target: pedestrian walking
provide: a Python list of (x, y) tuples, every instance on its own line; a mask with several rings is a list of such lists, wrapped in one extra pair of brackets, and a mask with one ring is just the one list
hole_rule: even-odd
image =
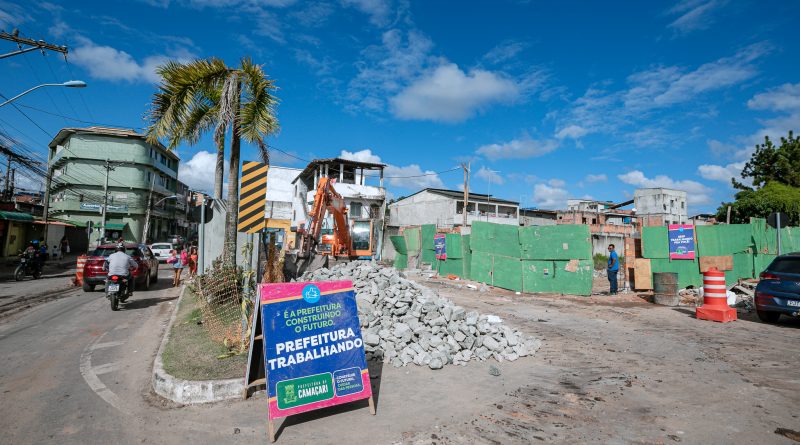
[(61, 256), (63, 259), (70, 251), (69, 243), (66, 237), (67, 236), (63, 236), (60, 242)]
[(190, 250), (189, 261), (189, 273), (190, 277), (194, 277), (196, 275), (198, 258), (198, 253), (196, 247), (192, 246)]
[(608, 248), (609, 253), (608, 264), (607, 276), (610, 284), (610, 295), (616, 295), (618, 291), (618, 284), (617, 277), (619, 269), (619, 261), (618, 256), (615, 250), (615, 244), (610, 244)]
[(181, 276), (182, 270), (184, 266), (181, 262), (181, 259), (176, 250), (172, 249), (170, 252), (170, 255), (167, 260), (167, 263), (172, 265), (174, 270), (173, 287), (176, 287), (180, 285)]

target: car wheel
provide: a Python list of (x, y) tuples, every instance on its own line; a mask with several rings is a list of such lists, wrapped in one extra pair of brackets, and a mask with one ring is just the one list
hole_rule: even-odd
[(82, 288), (84, 292), (93, 292), (95, 288), (95, 285), (91, 285), (84, 281), (82, 285)]
[(144, 290), (146, 291), (150, 289), (150, 285), (152, 281), (150, 271), (148, 271), (145, 278), (144, 283)]
[(156, 283), (158, 279), (158, 263), (156, 263), (155, 273), (152, 277), (151, 283)]
[(780, 317), (781, 314), (778, 312), (773, 312), (757, 310), (757, 315), (759, 319), (763, 322), (768, 323), (776, 323)]

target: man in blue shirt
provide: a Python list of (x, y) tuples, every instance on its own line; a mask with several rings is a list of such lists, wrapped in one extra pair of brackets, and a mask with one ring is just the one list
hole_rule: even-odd
[(615, 244), (610, 244), (608, 248), (609, 253), (607, 274), (610, 285), (610, 295), (616, 295), (618, 290), (617, 276), (619, 269), (619, 262), (617, 253), (615, 251)]

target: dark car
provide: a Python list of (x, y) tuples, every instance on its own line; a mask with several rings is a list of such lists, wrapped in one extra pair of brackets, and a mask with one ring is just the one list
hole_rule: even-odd
[[(149, 289), (150, 284), (157, 281), (158, 277), (158, 261), (146, 244), (125, 243), (125, 252), (137, 262), (138, 266), (132, 273), (134, 279), (136, 284), (136, 289)], [(83, 289), (86, 293), (94, 290), (95, 286), (100, 285), (104, 286), (107, 275), (107, 271), (103, 270), (103, 266), (107, 257), (116, 251), (117, 244), (105, 244), (97, 247), (88, 257), (84, 266)]]
[(779, 320), (781, 314), (796, 316), (800, 316), (800, 252), (778, 256), (760, 275), (760, 280), (756, 288), (755, 299), (755, 305), (759, 319), (765, 322), (773, 323)]

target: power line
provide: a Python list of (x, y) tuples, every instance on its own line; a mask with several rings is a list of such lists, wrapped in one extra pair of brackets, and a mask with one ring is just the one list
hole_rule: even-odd
[[(78, 95), (82, 102), (90, 118), (91, 119), (95, 119), (92, 112), (84, 98), (83, 93), (84, 95), (83, 89), (79, 89)], [(69, 60), (65, 57), (65, 63), (70, 74), (70, 78), (75, 79), (75, 77), (70, 64)]]
[[(75, 116), (79, 116), (77, 112), (71, 101), (66, 93), (63, 88), (58, 88)], [(47, 66), (53, 77), (55, 83), (58, 83), (59, 79), (48, 60), (46, 54), (43, 53), (43, 57)]]
[(55, 117), (59, 117), (73, 121), (93, 125), (97, 125), (107, 127), (125, 128), (138, 129), (143, 129), (147, 127), (140, 127), (125, 125), (112, 124), (86, 120), (63, 115), (31, 106), (22, 104), (17, 104), (18, 106), (39, 112), (50, 115)]

